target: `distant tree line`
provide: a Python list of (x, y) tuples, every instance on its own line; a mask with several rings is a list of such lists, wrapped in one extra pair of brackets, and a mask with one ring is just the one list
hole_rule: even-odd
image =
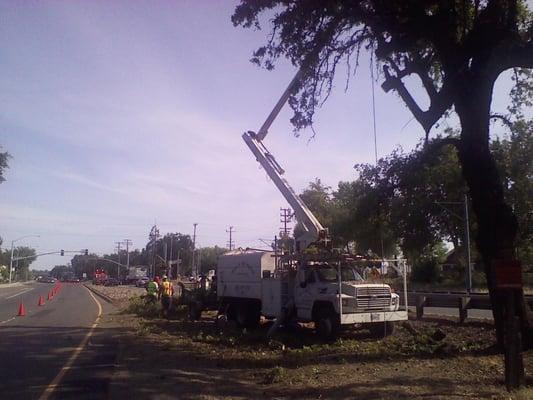
[[(177, 232), (175, 233), (168, 233), (156, 240), (149, 236), (147, 243), (142, 249), (129, 250), (129, 267), (140, 267), (146, 269), (148, 273), (161, 276), (169, 272), (174, 278), (179, 274), (186, 277), (193, 272), (193, 242), (190, 235)], [(71, 261), (72, 269), (75, 275), (81, 277), (85, 273), (87, 277), (92, 278), (96, 269), (102, 269), (110, 276), (116, 277), (118, 273), (121, 279), (128, 274), (126, 266), (128, 253), (124, 248), (117, 252), (100, 256), (95, 254), (81, 255), (74, 256)], [(221, 248), (220, 246), (196, 248), (194, 260), (200, 273), (208, 271), (216, 266), (218, 256), (228, 250)]]

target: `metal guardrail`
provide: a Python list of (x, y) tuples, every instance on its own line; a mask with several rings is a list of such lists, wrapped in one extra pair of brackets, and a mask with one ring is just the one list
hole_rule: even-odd
[[(416, 307), (416, 316), (418, 320), (424, 316), (424, 307), (453, 308), (459, 309), (459, 322), (463, 323), (467, 317), (467, 312), (469, 309), (484, 310), (492, 310), (490, 299), (488, 294), (483, 294), (451, 292), (442, 293), (436, 292), (408, 292), (408, 305)], [(526, 296), (526, 302), (533, 308), (533, 296)], [(401, 298), (401, 304), (405, 303)]]

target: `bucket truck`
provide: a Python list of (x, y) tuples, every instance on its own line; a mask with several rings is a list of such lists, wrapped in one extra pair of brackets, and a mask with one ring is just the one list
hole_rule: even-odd
[[(250, 150), (294, 211), (297, 219), (304, 229), (304, 234), (296, 238), (296, 252), (292, 254), (280, 254), (276, 251), (250, 250), (235, 250), (220, 256), (217, 268), (217, 295), (220, 314), (244, 327), (252, 328), (258, 324), (261, 316), (275, 321), (269, 335), (279, 326), (293, 320), (300, 322), (314, 322), (318, 334), (326, 339), (333, 339), (342, 326), (361, 325), (370, 329), (371, 333), (381, 336), (392, 333), (395, 321), (407, 320), (407, 307), (400, 308), (400, 298), (387, 284), (366, 282), (358, 272), (354, 260), (331, 251), (328, 229), (324, 227), (284, 178), (284, 170), (263, 143), (269, 128), (288, 99), (292, 90), (300, 78), (300, 71), (291, 82), (258, 132), (247, 131), (241, 136)], [(407, 301), (404, 275), (404, 285), (405, 305)]]

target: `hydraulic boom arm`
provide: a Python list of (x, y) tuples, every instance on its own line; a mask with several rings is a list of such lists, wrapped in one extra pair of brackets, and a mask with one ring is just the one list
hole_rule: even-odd
[(311, 211), (283, 177), (284, 171), (262, 142), (267, 133), (271, 125), (288, 99), (293, 87), (298, 81), (301, 74), (301, 69), (295, 76), (261, 127), (257, 134), (251, 131), (246, 132), (242, 135), (243, 139), (258, 161), (265, 170), (295, 212), (297, 220), (303, 225), (306, 233), (296, 239), (298, 248), (302, 250), (306, 248), (311, 244), (320, 240), (326, 241), (328, 232), (321, 224)]

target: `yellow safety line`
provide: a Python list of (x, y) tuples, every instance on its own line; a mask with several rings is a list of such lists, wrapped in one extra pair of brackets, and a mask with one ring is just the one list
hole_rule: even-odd
[(47, 400), (53, 393), (66, 373), (72, 366), (76, 359), (87, 343), (94, 331), (100, 319), (102, 312), (102, 307), (99, 301), (95, 297), (90, 290), (86, 288), (90, 295), (96, 303), (98, 307), (98, 315), (91, 327), (89, 332), (86, 335), (78, 347), (74, 351), (66, 363), (59, 372), (53, 380), (47, 387), (39, 398), (39, 400)]

